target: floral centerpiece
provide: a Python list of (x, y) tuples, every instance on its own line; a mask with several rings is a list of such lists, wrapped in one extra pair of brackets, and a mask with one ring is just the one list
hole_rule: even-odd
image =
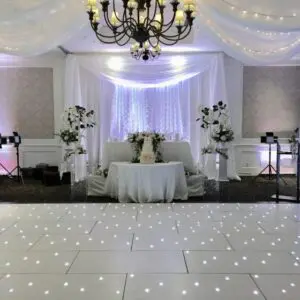
[(212, 140), (216, 142), (216, 143), (220, 143), (222, 144), (230, 142), (234, 140), (234, 133), (230, 126), (227, 124), (219, 124), (219, 125), (214, 127), (211, 136)]
[(229, 116), (228, 112), (227, 105), (220, 101), (211, 107), (207, 107), (199, 106), (199, 112), (202, 116), (195, 120), (201, 122), (201, 128), (209, 131), (209, 145), (202, 149), (202, 154), (211, 153), (217, 152), (225, 158), (228, 159), (227, 153), (224, 149), (224, 144), (234, 141), (234, 133), (231, 126), (229, 122)]
[(161, 142), (165, 141), (165, 136), (162, 134), (155, 132), (135, 132), (137, 133), (132, 133), (128, 134), (128, 136), (127, 141), (132, 145), (134, 153), (134, 158), (133, 156), (132, 162), (136, 163), (140, 162), (139, 158), (143, 147), (145, 137), (149, 137), (152, 141), (153, 150), (156, 156), (156, 162), (163, 162), (161, 154), (160, 149)]
[(94, 117), (94, 111), (92, 110), (88, 111), (83, 107), (76, 105), (77, 106), (70, 107), (64, 111), (63, 118), (63, 124), (62, 128), (57, 135), (59, 136), (61, 140), (65, 145), (69, 147), (65, 151), (64, 159), (66, 160), (74, 154), (86, 154), (86, 151), (81, 143), (81, 137), (83, 137), (83, 133), (86, 129), (94, 127), (96, 124), (93, 119)]

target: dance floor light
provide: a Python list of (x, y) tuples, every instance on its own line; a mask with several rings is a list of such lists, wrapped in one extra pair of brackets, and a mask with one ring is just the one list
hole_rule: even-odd
[(177, 203), (173, 204), (6, 204), (0, 205), (0, 275), (0, 285), (1, 299), (30, 300), (34, 297), (44, 299), (58, 299), (67, 298), (77, 300), (92, 299), (131, 300), (148, 299), (197, 300), (201, 298), (213, 300), (222, 299), (264, 299), (281, 300), (286, 299), (299, 300), (300, 272), (299, 259), (300, 253), (300, 206), (296, 204), (189, 204)]

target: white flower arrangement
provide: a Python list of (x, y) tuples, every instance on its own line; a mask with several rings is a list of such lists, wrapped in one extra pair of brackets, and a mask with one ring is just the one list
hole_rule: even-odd
[(136, 163), (140, 162), (139, 158), (143, 147), (144, 141), (144, 139), (148, 137), (152, 139), (153, 150), (156, 156), (156, 162), (162, 162), (161, 154), (159, 150), (159, 145), (160, 147), (161, 142), (165, 141), (165, 136), (162, 134), (155, 132), (135, 132), (137, 133), (132, 133), (128, 134), (127, 142), (128, 141), (133, 146), (134, 154), (133, 160), (131, 161)]
[(234, 140), (234, 133), (230, 124), (230, 121), (227, 105), (221, 101), (217, 103), (219, 104), (213, 105), (210, 109), (209, 107), (199, 106), (198, 111), (201, 116), (196, 121), (202, 121), (201, 128), (209, 131), (209, 137), (210, 141), (208, 146), (202, 149), (202, 154), (213, 153), (218, 153), (223, 156), (227, 158), (228, 157), (224, 150), (213, 145), (213, 142), (223, 144), (228, 143)]
[(96, 124), (93, 119), (94, 117), (94, 111), (92, 110), (88, 111), (83, 107), (76, 105), (77, 106), (70, 107), (64, 111), (62, 118), (63, 122), (63, 127), (57, 135), (58, 135), (63, 143), (68, 146), (71, 146), (71, 149), (66, 149), (66, 152), (64, 158), (66, 160), (71, 156), (75, 154), (85, 154), (86, 151), (80, 142), (80, 138), (83, 136), (83, 132), (87, 129), (94, 127)]

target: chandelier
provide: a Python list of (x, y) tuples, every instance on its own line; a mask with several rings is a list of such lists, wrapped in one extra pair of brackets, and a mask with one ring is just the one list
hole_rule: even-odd
[(158, 57), (159, 56), (161, 52), (161, 48), (159, 44), (155, 47), (150, 47), (150, 46), (149, 42), (145, 42), (141, 48), (139, 43), (137, 43), (133, 44), (130, 49), (131, 54), (133, 58), (137, 59), (137, 60), (141, 58), (145, 61), (148, 61), (149, 59), (153, 59)]
[[(88, 0), (87, 9), (91, 26), (99, 41), (108, 44), (116, 44), (120, 46), (124, 46), (132, 40), (136, 41), (131, 48), (131, 54), (134, 58), (147, 60), (158, 56), (161, 53), (160, 44), (169, 45), (173, 45), (187, 37), (190, 34), (195, 16), (195, 0), (183, 0), (183, 4), (178, 0), (172, 0), (170, 3), (170, 12), (166, 8), (166, 0), (122, 0), (122, 9), (119, 4), (120, 15), (115, 5), (117, 0), (112, 0), (112, 6), (109, 0), (100, 0), (103, 18), (103, 26), (100, 25), (100, 12), (97, 4), (97, 0)], [(182, 9), (178, 8), (183, 5)]]

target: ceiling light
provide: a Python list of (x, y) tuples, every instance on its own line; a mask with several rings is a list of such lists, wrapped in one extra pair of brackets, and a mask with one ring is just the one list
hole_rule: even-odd
[(123, 59), (120, 57), (111, 57), (107, 62), (108, 67), (113, 70), (116, 71), (120, 71), (123, 67)]
[(174, 67), (183, 67), (186, 63), (186, 59), (184, 57), (180, 56), (172, 56), (171, 59), (171, 63), (173, 66)]

